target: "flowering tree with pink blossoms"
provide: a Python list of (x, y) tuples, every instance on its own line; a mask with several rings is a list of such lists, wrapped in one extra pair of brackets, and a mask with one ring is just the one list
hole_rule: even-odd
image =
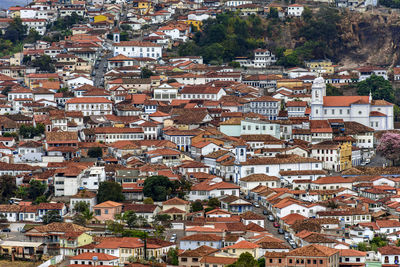
[(377, 148), (377, 152), (380, 152), (387, 159), (392, 161), (393, 165), (399, 160), (400, 156), (400, 134), (389, 132), (384, 134), (383, 134), (380, 140), (380, 143)]

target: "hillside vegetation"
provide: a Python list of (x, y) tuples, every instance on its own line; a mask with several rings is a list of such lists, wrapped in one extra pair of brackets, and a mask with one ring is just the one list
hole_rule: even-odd
[(181, 45), (178, 50), (180, 55), (202, 55), (206, 63), (212, 63), (231, 62), (235, 57), (252, 55), (252, 51), (256, 48), (267, 48), (274, 52), (279, 58), (278, 64), (288, 67), (301, 65), (306, 60), (325, 58), (329, 58), (338, 63), (350, 67), (368, 64), (392, 66), (399, 64), (400, 18), (394, 15), (350, 12), (326, 7), (322, 7), (312, 11), (306, 8), (301, 18), (288, 18), (282, 21), (277, 18), (276, 10), (272, 9), (270, 14), (265, 18), (257, 16), (241, 17), (236, 13), (229, 12), (217, 15), (215, 19), (207, 20), (200, 31), (195, 33), (191, 41)]

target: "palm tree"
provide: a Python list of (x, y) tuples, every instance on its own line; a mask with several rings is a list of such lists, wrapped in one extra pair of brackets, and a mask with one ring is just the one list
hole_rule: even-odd
[(94, 218), (94, 213), (92, 212), (88, 209), (87, 209), (85, 210), (84, 210), (81, 214), (83, 218), (84, 218), (86, 223), (85, 224), (85, 225), (91, 222)]

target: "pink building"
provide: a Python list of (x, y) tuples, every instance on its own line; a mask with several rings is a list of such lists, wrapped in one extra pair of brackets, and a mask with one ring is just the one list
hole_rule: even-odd
[(114, 220), (116, 214), (120, 214), (122, 211), (122, 204), (120, 203), (115, 202), (111, 201), (108, 201), (101, 203), (94, 206), (94, 210), (95, 216), (96, 219), (102, 222), (109, 220)]

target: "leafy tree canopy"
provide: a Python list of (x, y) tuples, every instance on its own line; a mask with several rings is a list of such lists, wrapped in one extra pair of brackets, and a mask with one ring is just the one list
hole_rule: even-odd
[(218, 14), (215, 19), (208, 19), (204, 24), (201, 31), (197, 31), (192, 41), (186, 42), (179, 47), (179, 54), (183, 56), (188, 55), (201, 55), (206, 63), (214, 63), (231, 62), (235, 57), (242, 56), (249, 56), (252, 54), (253, 50), (263, 45), (263, 39), (264, 27), (259, 16), (251, 15), (245, 18), (241, 18), (237, 13), (227, 12), (226, 13)]
[(37, 180), (31, 180), (29, 184), (28, 193), (28, 197), (33, 200), (37, 200), (36, 199), (44, 194), (47, 188), (46, 184), (43, 183)]
[(362, 95), (369, 95), (370, 91), (372, 94), (372, 98), (375, 100), (385, 100), (392, 103), (395, 101), (395, 97), (393, 89), (391, 85), (390, 81), (387, 80), (380, 76), (377, 76), (373, 74), (370, 78), (367, 79), (358, 83), (357, 86), (357, 94)]
[(165, 201), (167, 198), (168, 193), (172, 193), (173, 187), (173, 183), (167, 178), (169, 177), (161, 176), (152, 176), (147, 178), (144, 182), (143, 192), (145, 197), (150, 197), (155, 201)]
[(115, 182), (109, 181), (104, 181), (106, 182), (101, 182), (98, 191), (97, 195), (98, 203), (101, 203), (109, 200), (117, 202), (120, 202), (124, 200), (124, 196), (122, 193), (122, 186), (119, 184)]
[(191, 208), (192, 212), (202, 211), (204, 208), (201, 202), (202, 201), (196, 201), (191, 204)]
[(44, 224), (49, 224), (55, 222), (61, 222), (63, 221), (61, 215), (60, 215), (58, 210), (50, 210), (44, 215), (42, 219)]
[(248, 252), (241, 253), (238, 259), (234, 264), (228, 266), (231, 267), (258, 267), (259, 265), (256, 259)]
[(103, 156), (103, 152), (102, 148), (98, 147), (93, 147), (88, 150), (88, 156), (92, 158), (101, 158)]
[(0, 176), (0, 203), (4, 203), (8, 201), (10, 199), (9, 198), (13, 197), (16, 190), (17, 189), (16, 184), (16, 178), (13, 176), (7, 175), (4, 175)]

